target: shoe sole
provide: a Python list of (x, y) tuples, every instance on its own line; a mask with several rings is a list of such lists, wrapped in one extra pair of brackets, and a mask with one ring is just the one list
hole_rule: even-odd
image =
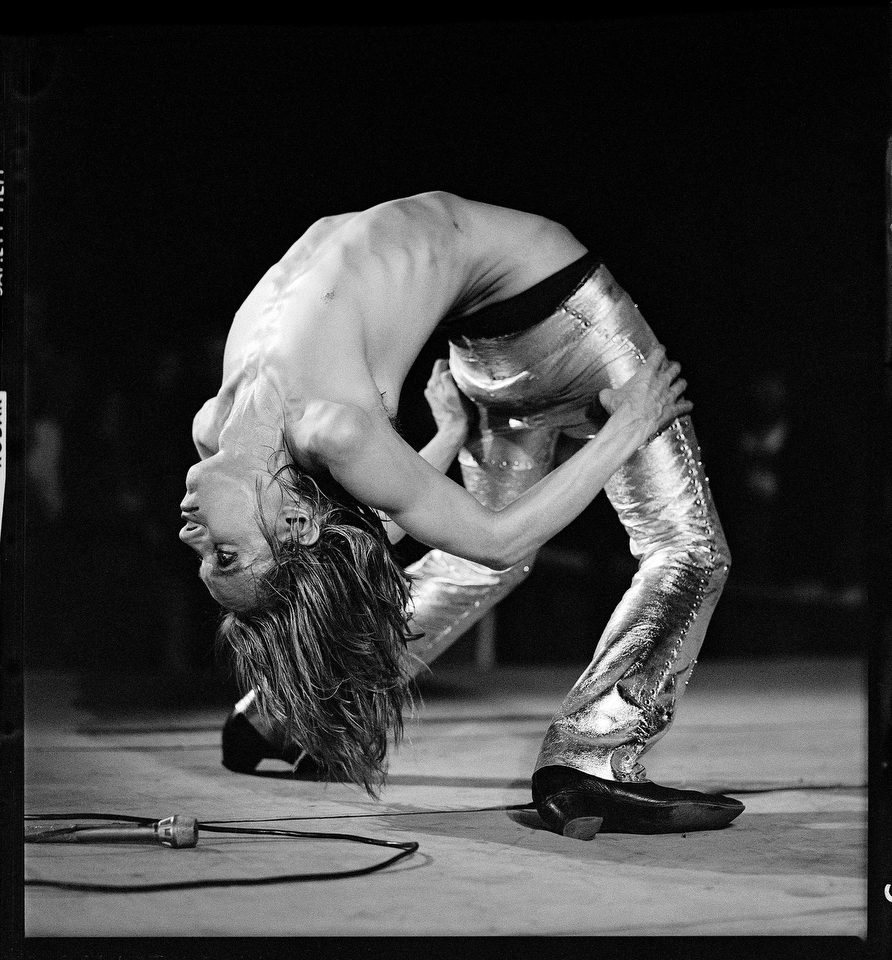
[(647, 812), (637, 816), (624, 812), (620, 816), (606, 817), (607, 822), (604, 828), (606, 832), (653, 834), (694, 832), (725, 829), (740, 812), (723, 806), (708, 806), (700, 804), (679, 804), (678, 806), (658, 812)]
[[(615, 802), (600, 797), (582, 796), (575, 792), (566, 792), (551, 798), (547, 805), (551, 814), (549, 828), (570, 839), (591, 840), (600, 832), (642, 834), (647, 835), (723, 829), (742, 812), (743, 807), (736, 809), (724, 805), (680, 802), (660, 809), (624, 809)], [(566, 801), (571, 798), (583, 801), (579, 815), (572, 816), (572, 808)], [(564, 824), (560, 824), (569, 813), (570, 817)]]

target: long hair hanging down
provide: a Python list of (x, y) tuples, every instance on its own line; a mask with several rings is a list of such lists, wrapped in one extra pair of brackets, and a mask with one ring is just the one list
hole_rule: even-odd
[(403, 734), (403, 709), (412, 705), (405, 643), (414, 637), (408, 627), (409, 579), (395, 559), (379, 516), (331, 481), (334, 497), (325, 495), (317, 482), (289, 465), (273, 475), (291, 498), (311, 504), (321, 527), (318, 542), (306, 547), (295, 539), (279, 542), (260, 518), (273, 554), (273, 565), (257, 580), (257, 604), (251, 610), (224, 612), (217, 633), (218, 648), (229, 649), (236, 675), (244, 689), (254, 688), (258, 711), (291, 741), (306, 750), (332, 779), (359, 783), (374, 797), (385, 782), (388, 730), (399, 743)]

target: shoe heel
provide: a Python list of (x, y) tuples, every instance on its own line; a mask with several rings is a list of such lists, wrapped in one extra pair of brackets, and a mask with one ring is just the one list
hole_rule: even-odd
[(563, 829), (563, 836), (572, 839), (583, 841), (593, 840), (600, 830), (603, 822), (603, 817), (591, 816), (593, 817), (578, 817), (566, 823)]
[(593, 804), (592, 799), (577, 792), (566, 792), (556, 794), (543, 803), (536, 806), (542, 820), (549, 829), (570, 839), (583, 840), (592, 840), (601, 829), (604, 818), (597, 806)]

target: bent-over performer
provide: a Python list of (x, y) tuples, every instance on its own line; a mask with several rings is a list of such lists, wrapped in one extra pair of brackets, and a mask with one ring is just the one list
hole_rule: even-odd
[[(533, 800), (549, 830), (586, 840), (602, 830), (654, 833), (723, 828), (743, 811), (742, 803), (724, 796), (666, 788), (648, 780), (640, 758), (669, 728), (727, 575), (730, 557), (700, 458), (680, 372), (613, 275), (564, 226), (539, 216), (433, 192), (319, 220), (262, 277), (236, 314), (227, 340), (220, 391), (194, 417), (193, 437), (202, 460), (188, 471), (180, 537), (201, 556), (200, 576), (225, 611), (217, 638), (230, 651), (245, 695), (223, 729), (224, 766), (249, 773), (264, 756), (316, 763), (331, 778), (357, 782), (375, 796), (384, 782), (388, 734), (399, 741), (412, 678), (528, 575), (540, 546), (579, 515), (603, 488), (627, 532), (640, 568), (600, 638), (591, 663), (561, 705), (547, 731), (532, 777)], [(436, 364), (426, 395), (439, 425), (435, 438), (417, 453), (394, 428), (404, 378), (436, 328), (448, 330), (450, 356)], [(421, 560), (401, 570), (390, 545), (404, 531), (431, 549)], [(555, 468), (555, 448), (561, 433), (586, 442)], [(464, 486), (445, 475), (458, 455)]]

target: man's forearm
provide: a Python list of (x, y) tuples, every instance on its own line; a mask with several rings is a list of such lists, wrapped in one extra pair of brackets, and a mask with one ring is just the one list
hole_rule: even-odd
[(452, 464), (467, 439), (467, 426), (441, 428), (429, 442), (419, 452), (420, 456), (442, 473), (446, 472)]

